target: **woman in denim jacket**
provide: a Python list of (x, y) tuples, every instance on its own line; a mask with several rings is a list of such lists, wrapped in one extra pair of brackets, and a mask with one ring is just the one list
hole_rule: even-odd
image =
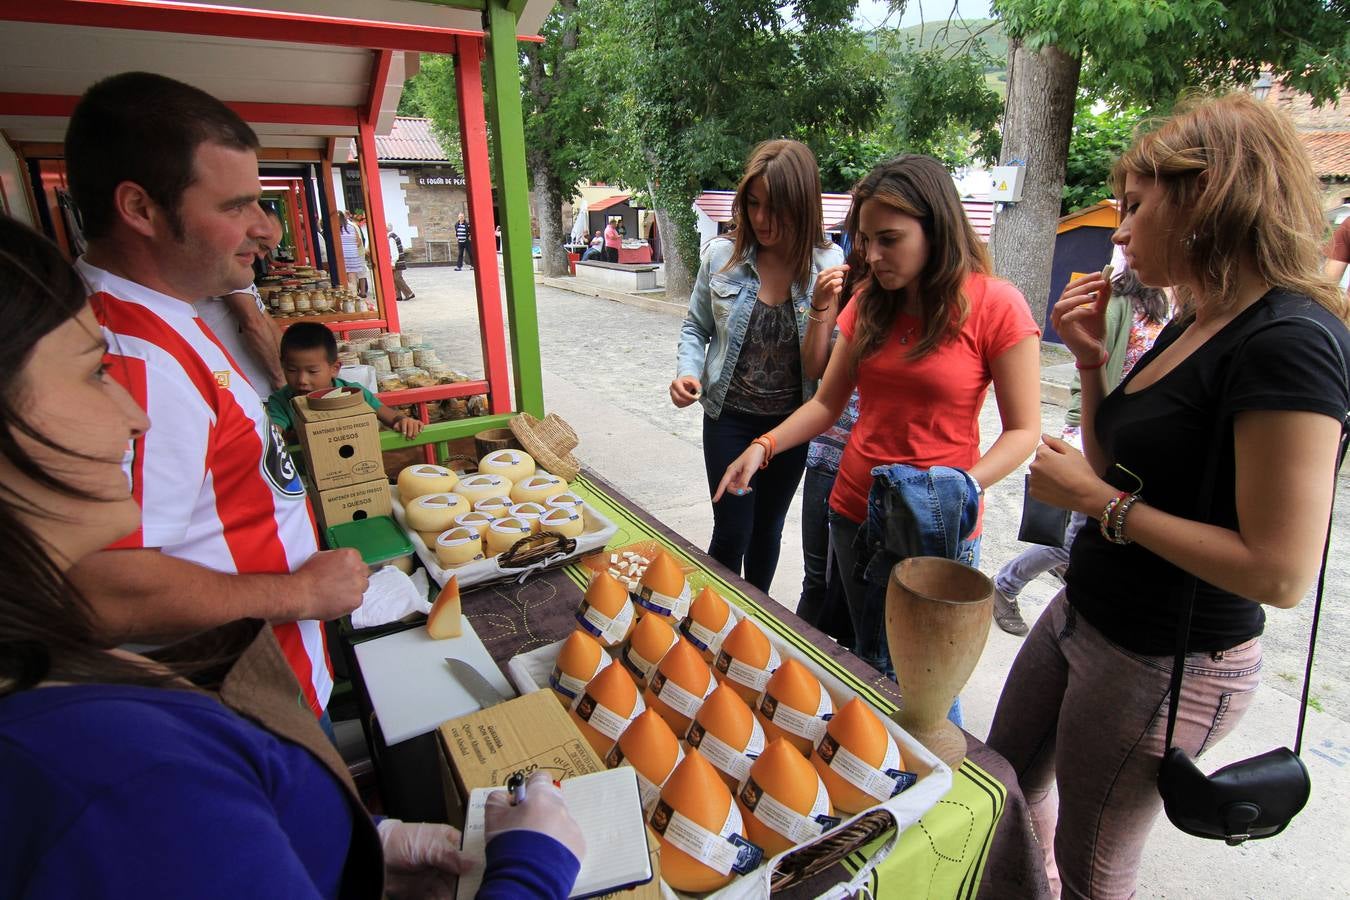
[[(706, 474), (712, 492), (725, 469), (751, 439), (775, 427), (812, 396), (828, 357), (832, 324), (819, 316), (828, 306), (819, 296), (818, 275), (843, 263), (842, 250), (822, 237), (819, 170), (815, 157), (805, 145), (788, 139), (761, 143), (752, 154), (734, 200), (736, 228), (732, 235), (711, 241), (704, 251), (678, 347), (677, 375), (670, 387), (671, 402), (681, 409), (699, 399), (704, 407), (703, 440)], [(714, 502), (714, 529), (708, 553), (761, 590), (768, 591), (777, 565), (784, 519), (805, 467), (805, 446), (776, 458), (738, 491)]]
[[(884, 672), (891, 668), (884, 624), (885, 579), (895, 559), (919, 551), (978, 565), (980, 486), (993, 484), (1014, 470), (1034, 449), (1040, 425), (1038, 330), (1021, 295), (1012, 285), (990, 277), (988, 256), (966, 217), (949, 173), (932, 157), (903, 156), (879, 165), (854, 188), (849, 224), (858, 289), (837, 320), (839, 331), (819, 393), (793, 416), (752, 443), (727, 469), (717, 492), (741, 490), (758, 467), (824, 431), (836, 420), (856, 386), (860, 397), (860, 415), (845, 448), (830, 499), (830, 541), (838, 561), (855, 636), (854, 653)], [(994, 387), (1003, 430), (986, 452), (980, 452), (979, 413), (991, 383)], [(825, 275), (822, 318), (833, 327), (843, 282)]]

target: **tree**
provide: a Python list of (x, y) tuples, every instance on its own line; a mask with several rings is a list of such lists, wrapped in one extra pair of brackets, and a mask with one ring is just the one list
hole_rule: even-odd
[(703, 189), (734, 187), (752, 146), (763, 139), (792, 135), (819, 147), (833, 129), (860, 131), (873, 125), (882, 100), (883, 67), (849, 24), (856, 0), (714, 0), (697, 4), (681, 0), (588, 0), (580, 57), (603, 110), (590, 166), (597, 177), (649, 191), (662, 237), (668, 295), (687, 298), (698, 250), (692, 202)]
[(1055, 224), (1065, 179), (1065, 164), (1079, 83), (1121, 106), (1132, 102), (1164, 111), (1189, 87), (1215, 90), (1251, 83), (1266, 65), (1293, 87), (1328, 102), (1350, 81), (1350, 20), (1344, 0), (1149, 0), (996, 0), (995, 9), (1009, 37), (1009, 88), (1004, 120), (1002, 159), (1026, 161), (1022, 202), (1005, 207), (996, 220), (990, 242), (997, 272), (1021, 288), (1039, 321), (1043, 320), (1047, 303)]
[(908, 44), (892, 54), (893, 66), (890, 78), (891, 91), (888, 101), (888, 126), (885, 131), (894, 152), (927, 154), (939, 158), (952, 169), (978, 161), (991, 162), (998, 158), (1000, 137), (997, 127), (1004, 105), (985, 80), (985, 71), (992, 60), (978, 44), (968, 52), (944, 43), (921, 48)]
[(430, 119), (434, 131), (453, 168), (463, 175), (462, 154), (459, 128), (457, 95), (453, 56), (423, 53), (418, 74), (405, 84), (397, 112), (401, 116), (416, 116)]
[(1100, 112), (1093, 112), (1094, 102), (1088, 95), (1078, 100), (1066, 163), (1066, 177), (1062, 194), (1060, 216), (1111, 197), (1108, 181), (1113, 162), (1129, 147), (1136, 127), (1148, 114), (1140, 107), (1130, 107), (1123, 110), (1107, 109)]

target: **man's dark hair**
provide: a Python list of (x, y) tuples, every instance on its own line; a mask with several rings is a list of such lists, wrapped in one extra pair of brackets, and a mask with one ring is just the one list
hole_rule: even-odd
[(332, 363), (337, 361), (338, 357), (337, 343), (332, 331), (323, 325), (315, 322), (302, 322), (291, 326), (284, 332), (280, 344), (280, 353), (283, 359), (289, 351), (320, 349), (325, 350), (328, 362)]
[(116, 185), (130, 181), (140, 186), (165, 212), (176, 237), (184, 235), (179, 210), (182, 194), (194, 181), (193, 161), (197, 146), (209, 142), (240, 150), (257, 150), (260, 142), (251, 128), (222, 102), (197, 88), (154, 73), (133, 72), (110, 76), (87, 89), (72, 114), (65, 137), (66, 166), (71, 191), (81, 213), (86, 236), (94, 240), (108, 235), (115, 221), (113, 198)]

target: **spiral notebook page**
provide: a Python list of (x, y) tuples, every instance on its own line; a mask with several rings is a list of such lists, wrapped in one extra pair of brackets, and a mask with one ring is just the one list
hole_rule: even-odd
[[(635, 771), (628, 765), (564, 780), (561, 788), (571, 814), (580, 826), (588, 848), (570, 897), (576, 900), (647, 882), (653, 877)], [(471, 791), (463, 832), (462, 853), (475, 862), (474, 869), (459, 878), (456, 900), (472, 900), (481, 885), (485, 859), (484, 816), (487, 796), (495, 789), (481, 788)]]

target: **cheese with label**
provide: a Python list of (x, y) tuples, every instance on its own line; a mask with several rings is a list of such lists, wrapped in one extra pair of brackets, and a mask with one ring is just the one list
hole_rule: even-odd
[(521, 502), (510, 506), (509, 516), (520, 519), (530, 525), (532, 533), (539, 533), (539, 520), (546, 510), (541, 504), (533, 502)]
[(397, 486), (400, 498), (405, 506), (417, 497), (429, 494), (449, 492), (456, 488), (459, 478), (452, 470), (438, 465), (426, 464), (418, 464), (402, 468), (397, 478)]
[(749, 704), (754, 704), (775, 671), (779, 668), (781, 660), (777, 650), (769, 641), (757, 624), (748, 618), (742, 618), (723, 640), (714, 664), (714, 673), (720, 682), (728, 685)]
[(786, 741), (780, 738), (772, 741), (751, 767), (746, 779), (738, 788), (736, 799), (744, 816), (748, 837), (771, 856), (816, 837), (836, 824), (826, 787), (806, 758)]
[(599, 672), (613, 661), (594, 638), (580, 630), (576, 630), (563, 642), (549, 678), (549, 685), (566, 708)]
[(718, 771), (729, 788), (734, 790), (748, 774), (752, 764), (764, 750), (766, 742), (762, 727), (744, 701), (729, 686), (721, 685), (714, 689), (701, 706), (687, 732), (686, 740), (690, 747), (699, 749)]
[(585, 524), (582, 510), (559, 507), (551, 507), (539, 517), (539, 530), (543, 532), (550, 532), (560, 534), (565, 537), (576, 538), (583, 533)]
[(625, 666), (640, 687), (645, 687), (655, 668), (678, 640), (676, 633), (664, 620), (655, 616), (643, 616), (637, 621), (619, 655), (619, 662)]
[(538, 472), (528, 477), (515, 481), (510, 495), (513, 501), (518, 503), (527, 502), (545, 503), (547, 499), (565, 492), (567, 487), (566, 483), (560, 478), (548, 473)]
[(479, 473), (461, 478), (453, 491), (464, 497), (471, 505), (488, 497), (500, 496), (505, 497), (509, 496), (513, 484), (509, 479), (497, 474)]
[(565, 491), (563, 493), (550, 497), (545, 501), (545, 505), (551, 507), (571, 509), (579, 511), (584, 505), (584, 500), (576, 494), (570, 491)]
[(487, 528), (496, 517), (484, 512), (471, 511), (457, 516), (454, 521), (456, 527), (461, 527), (470, 529), (481, 539)]
[(631, 722), (646, 709), (636, 686), (624, 668), (620, 666), (610, 665), (601, 669), (572, 702), (569, 714), (583, 735), (603, 760)]
[(459, 495), (452, 493), (436, 493), (421, 496), (415, 499), (404, 508), (408, 527), (415, 531), (438, 534), (454, 527), (455, 517), (469, 511), (469, 504)]
[(458, 637), (462, 635), (462, 608), (457, 577), (451, 576), (439, 593), (431, 608), (426, 625), (429, 636), (437, 640)]
[(810, 761), (826, 786), (836, 809), (849, 814), (860, 812), (888, 799), (903, 789), (905, 764), (896, 742), (875, 712), (856, 696), (843, 706), (827, 724), (826, 731), (812, 752)]
[(659, 663), (655, 674), (651, 676), (644, 698), (648, 706), (660, 714), (677, 734), (684, 734), (705, 699), (717, 685), (698, 650), (686, 640), (679, 639)]
[(659, 797), (659, 792), (685, 755), (679, 741), (664, 720), (651, 709), (647, 709), (632, 721), (606, 757), (605, 762), (610, 769), (625, 763), (634, 768), (638, 777), (640, 795), (645, 816), (651, 814)]
[(648, 819), (649, 827), (659, 836), (662, 877), (670, 887), (682, 892), (701, 893), (715, 890), (728, 884), (737, 873), (738, 861), (744, 869), (753, 854), (744, 850), (745, 825), (729, 791), (712, 765), (696, 750), (691, 750), (666, 782), (655, 808)]
[(478, 465), (478, 472), (482, 474), (494, 474), (508, 479), (513, 483), (535, 474), (536, 464), (531, 455), (522, 450), (509, 448), (490, 452), (480, 459)]
[(605, 647), (611, 647), (622, 643), (633, 629), (635, 618), (633, 605), (626, 590), (611, 576), (604, 572), (593, 575), (576, 614), (579, 626), (595, 638)]
[(499, 495), (481, 498), (473, 504), (473, 510), (488, 515), (494, 520), (506, 517), (511, 514), (511, 510), (514, 504), (508, 496)]
[(495, 520), (489, 526), (484, 537), (488, 555), (496, 555), (507, 551), (518, 541), (530, 535), (531, 531), (530, 525), (522, 520), (510, 517)]
[(737, 623), (729, 604), (710, 587), (705, 586), (691, 603), (688, 615), (680, 625), (680, 632), (702, 651), (706, 662), (714, 661), (723, 641)]
[(672, 556), (661, 550), (649, 564), (646, 571), (639, 580), (639, 586), (636, 593), (639, 604), (646, 610), (657, 614), (673, 625), (684, 619), (687, 614), (691, 600), (691, 592), (684, 572)]
[(826, 724), (833, 714), (832, 698), (810, 671), (797, 660), (790, 658), (784, 661), (768, 682), (756, 710), (769, 742), (782, 736), (802, 754), (809, 754), (826, 730)]
[(482, 541), (478, 533), (468, 527), (456, 527), (439, 534), (432, 545), (439, 564), (444, 568), (450, 568), (466, 564), (484, 558)]

